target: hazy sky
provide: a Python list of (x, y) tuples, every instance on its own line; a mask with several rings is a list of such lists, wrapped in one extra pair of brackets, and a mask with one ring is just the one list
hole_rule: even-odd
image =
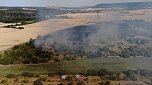
[(66, 6), (66, 7), (69, 6), (67, 7), (72, 6), (70, 7), (79, 6), (89, 6), (101, 3), (111, 3), (126, 2), (135, 2), (139, 1), (137, 2), (146, 1), (152, 1), (152, 0), (0, 0), (0, 6), (61, 6), (59, 7), (63, 6), (61, 7)]

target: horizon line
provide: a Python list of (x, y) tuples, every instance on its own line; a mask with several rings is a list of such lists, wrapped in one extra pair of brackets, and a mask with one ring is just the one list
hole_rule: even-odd
[[(91, 5), (77, 6), (72, 6), (74, 7), (68, 6), (52, 6), (54, 5), (50, 6), (49, 5), (47, 6), (35, 6), (37, 5), (29, 6), (2, 6), (4, 5), (0, 6), (1, 7), (58, 7), (63, 8), (61, 7), (65, 8), (63, 7), (68, 8), (74, 8), (85, 7), (89, 7), (94, 6), (99, 4), (94, 4), (96, 5)], [(116, 2), (108, 3), (110, 2), (98, 3), (101, 4), (117, 4), (130, 3), (141, 3), (148, 2), (152, 2), (152, 1), (131, 1), (127, 2)]]

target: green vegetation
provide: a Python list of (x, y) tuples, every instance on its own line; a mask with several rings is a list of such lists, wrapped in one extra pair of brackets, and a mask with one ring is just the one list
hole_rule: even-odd
[(26, 10), (14, 8), (15, 9), (9, 9), (8, 7), (8, 10), (0, 10), (0, 22), (9, 23), (13, 23), (25, 21), (30, 21), (37, 20), (38, 19), (37, 12), (36, 10)]
[(152, 48), (150, 47), (141, 47), (135, 46), (131, 46), (128, 48), (124, 48), (126, 49), (122, 50), (121, 55), (122, 57), (127, 58), (131, 57), (131, 56), (135, 57), (138, 56), (151, 57), (152, 57), (151, 54), (152, 56), (152, 50), (151, 52)]
[(9, 74), (5, 76), (7, 77), (5, 78), (14, 78), (18, 76), (14, 74)]
[(50, 61), (59, 62), (62, 60), (68, 60), (66, 61), (72, 60), (76, 60), (76, 59), (80, 57), (78, 56), (76, 56), (64, 53), (65, 52), (58, 52), (53, 48), (47, 49), (43, 49), (43, 47), (36, 48), (34, 45), (34, 40), (31, 39), (29, 42), (16, 46), (15, 46), (11, 49), (2, 53), (0, 53), (0, 64), (8, 65), (9, 64), (32, 64), (45, 63)]
[[(151, 58), (137, 58), (139, 57), (131, 58), (126, 58), (126, 59), (119, 57), (95, 58), (91, 59), (87, 58), (81, 59), (75, 59), (80, 57), (64, 53), (60, 53), (55, 50), (56, 49), (51, 49), (35, 48), (32, 38), (30, 41), (24, 44), (19, 45), (14, 47), (10, 50), (4, 52), (0, 54), (0, 63), (3, 64), (14, 64), (12, 65), (1, 65), (0, 68), (0, 76), (4, 76), (7, 78), (15, 78), (17, 74), (26, 78), (22, 80), (22, 83), (26, 83), (30, 82), (28, 80), (29, 77), (38, 77), (41, 75), (46, 74), (50, 76), (55, 75), (61, 75), (68, 74), (72, 75), (77, 74), (82, 74), (88, 76), (103, 76), (110, 75), (105, 79), (114, 80), (114, 81), (117, 80), (125, 79), (125, 80), (129, 79), (136, 80), (137, 78), (135, 75), (131, 76), (133, 75), (130, 76), (130, 71), (128, 71), (126, 70), (132, 69), (134, 70), (139, 69), (143, 69), (152, 70), (151, 67)], [(120, 79), (119, 74), (115, 75), (113, 74), (119, 73), (121, 72), (125, 72), (124, 74), (129, 76), (124, 77), (126, 78), (121, 78)], [(41, 83), (47, 80), (47, 78), (40, 78)], [(110, 53), (109, 49), (105, 47), (103, 47), (105, 48), (100, 50), (104, 51), (108, 51)], [(136, 74), (138, 74), (136, 72), (132, 71), (131, 72), (131, 73)], [(71, 80), (71, 76), (67, 79), (70, 81)], [(52, 60), (55, 62), (48, 62)], [(144, 75), (144, 74), (145, 73), (141, 74)], [(39, 81), (39, 80), (37, 81), (38, 83)], [(140, 62), (140, 66), (139, 64)]]
[[(98, 74), (92, 75), (92, 73), (88, 75), (79, 74), (83, 77), (79, 78), (77, 78), (76, 75), (69, 75), (67, 74), (65, 79), (62, 79), (62, 76), (64, 75), (59, 76), (59, 75), (49, 77), (48, 75), (42, 75), (39, 77), (26, 77), (22, 76), (22, 75), (15, 78), (2, 78), (1, 83), (1, 84), (5, 84), (12, 85), (13, 83), (16, 84), (21, 83), (25, 84), (26, 82), (26, 84), (41, 85), (45, 85), (49, 83), (49, 84), (58, 85), (56, 84), (61, 85), (74, 85), (72, 84), (81, 85), (86, 85), (88, 84), (95, 85), (96, 82), (96, 85), (109, 85), (114, 84), (111, 82), (117, 82), (124, 81), (129, 83), (132, 85), (133, 85), (136, 84), (134, 83), (142, 80), (140, 79), (149, 79), (144, 82), (148, 84), (148, 85), (152, 85), (151, 84), (152, 71), (142, 70), (129, 70), (118, 73), (112, 72), (107, 71), (106, 69), (103, 69), (99, 71), (91, 71), (97, 73), (98, 73), (98, 72), (102, 74), (103, 73), (105, 74), (103, 75)], [(123, 83), (118, 84), (120, 85)], [(130, 83), (133, 83), (135, 84), (132, 84)], [(90, 73), (89, 70), (88, 72)]]
[(151, 60), (152, 62), (152, 59), (144, 58), (132, 58), (128, 59), (118, 58), (98, 58), (94, 59), (89, 59), (75, 60), (67, 61), (55, 62), (53, 63), (49, 62), (44, 64), (30, 65), (21, 65), (23, 64), (13, 65), (5, 66), (5, 65), (0, 66), (0, 76), (5, 76), (9, 74), (13, 73), (17, 75), (23, 74), (23, 73), (28, 75), (33, 73), (38, 74), (47, 74), (51, 73), (54, 74), (52, 75), (61, 73), (64, 74), (77, 74), (85, 72), (88, 70), (92, 70), (99, 71), (101, 69), (106, 69), (111, 72), (120, 72), (131, 69), (135, 70), (138, 69), (143, 69), (152, 70), (151, 65), (152, 65)]
[(12, 50), (6, 51), (5, 52), (1, 54), (0, 59), (0, 63), (3, 64), (22, 64), (20, 63), (27, 64), (32, 63), (34, 64), (47, 62), (51, 60), (53, 58), (54, 54), (51, 52), (42, 51), (42, 48), (35, 48), (32, 40), (27, 43), (17, 46), (13, 47)]
[(34, 81), (33, 85), (43, 85), (42, 80), (38, 79)]
[[(21, 75), (25, 77), (37, 77), (41, 74), (45, 74), (54, 75), (59, 74), (57, 75), (70, 74), (75, 74), (94, 75), (98, 75), (100, 72), (100, 76), (101, 76), (106, 73), (107, 74), (108, 74), (107, 71), (114, 72), (121, 72), (130, 69), (136, 70), (137, 69), (143, 69), (152, 70), (151, 67), (151, 58), (141, 58), (137, 57), (133, 58), (127, 58), (115, 57), (103, 58), (99, 58), (87, 59), (89, 58), (82, 59), (78, 59), (76, 58), (81, 58), (76, 56), (64, 53), (60, 53), (53, 49), (46, 50), (42, 48), (35, 48), (32, 38), (30, 41), (24, 44), (19, 45), (14, 47), (10, 50), (4, 52), (0, 54), (0, 63), (5, 65), (3, 66), (2, 64), (0, 67), (0, 76), (14, 77), (14, 75)], [(18, 64), (16, 65), (8, 65), (7, 67), (7, 64)], [(115, 79), (112, 75), (111, 78), (111, 79)], [(107, 48), (104, 48), (104, 50), (105, 52)], [(27, 65), (22, 65), (24, 64), (29, 64)], [(140, 62), (140, 66), (139, 64)]]
[(21, 22), (22, 24), (26, 24), (26, 21), (33, 21), (35, 22), (48, 19), (53, 18), (55, 18), (55, 15), (65, 14), (73, 11), (68, 10), (56, 9), (57, 8), (53, 9), (55, 8), (38, 7), (0, 7), (0, 9), (4, 9), (5, 10), (0, 10), (0, 22), (7, 23), (16, 23)]
[(22, 76), (27, 77), (38, 77), (41, 76), (35, 73), (25, 72), (24, 72), (23, 71)]

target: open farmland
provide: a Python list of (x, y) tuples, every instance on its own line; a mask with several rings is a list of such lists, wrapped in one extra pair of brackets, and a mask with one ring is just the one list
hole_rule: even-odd
[[(86, 70), (100, 70), (101, 68), (106, 69), (113, 72), (119, 72), (131, 69), (133, 70), (140, 69), (152, 70), (151, 65), (152, 65), (151, 61), (152, 59), (150, 58), (128, 58), (128, 59), (113, 57), (115, 58), (102, 58), (90, 59), (76, 60), (68, 61), (64, 61), (53, 63), (49, 62), (44, 64), (40, 64), (32, 65), (33, 64), (25, 65), (20, 64), (12, 65), (0, 65), (0, 76), (4, 76), (11, 73), (16, 74), (20, 74), (24, 72), (29, 72), (34, 73), (45, 74), (53, 72), (60, 72), (61, 70), (65, 70), (66, 73), (71, 74), (75, 74), (80, 73)], [(143, 62), (144, 60), (144, 64)]]

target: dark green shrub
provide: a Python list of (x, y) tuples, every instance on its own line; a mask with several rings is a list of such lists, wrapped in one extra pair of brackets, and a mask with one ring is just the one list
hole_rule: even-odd
[(43, 85), (42, 80), (38, 79), (34, 81), (33, 85)]
[(22, 76), (27, 77), (31, 77), (31, 73), (28, 72), (24, 72), (22, 75)]
[(63, 70), (62, 70), (58, 72), (58, 75), (62, 76), (60, 75), (65, 75), (65, 71)]
[(18, 76), (14, 74), (9, 74), (5, 76), (7, 77), (5, 78), (14, 78)]
[(22, 74), (22, 76), (27, 77), (39, 77), (40, 75), (35, 73), (25, 72)]

